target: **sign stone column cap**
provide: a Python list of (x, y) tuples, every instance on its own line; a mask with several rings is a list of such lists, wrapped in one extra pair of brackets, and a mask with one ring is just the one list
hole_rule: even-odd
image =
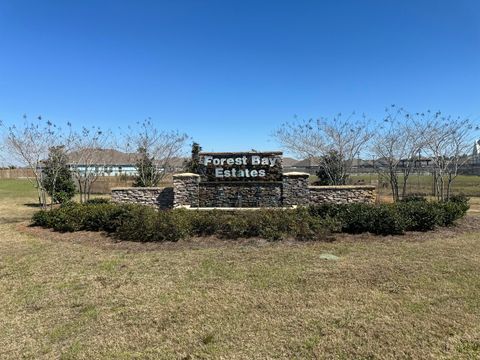
[(200, 175), (199, 174), (191, 173), (182, 173), (178, 174), (174, 174), (173, 177), (176, 178), (196, 178), (198, 177), (199, 179)]
[(301, 172), (286, 172), (288, 173), (284, 173), (283, 176), (288, 177), (309, 177), (310, 175), (309, 173)]

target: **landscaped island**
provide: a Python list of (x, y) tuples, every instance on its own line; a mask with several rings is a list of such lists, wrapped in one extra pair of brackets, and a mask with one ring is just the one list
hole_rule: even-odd
[(228, 211), (224, 210), (199, 210), (177, 209), (160, 211), (149, 206), (132, 204), (116, 204), (102, 199), (81, 204), (77, 203), (67, 203), (55, 209), (38, 211), (33, 217), (32, 225), (67, 232), (86, 230), (91, 231), (103, 231), (120, 240), (139, 241), (176, 241), (189, 237), (214, 236), (229, 239), (257, 237), (273, 240), (292, 238), (299, 240), (318, 240), (325, 239), (335, 233), (351, 233), (355, 234), (367, 232), (382, 235), (402, 234), (407, 231), (427, 231), (439, 226), (449, 226), (465, 215), (469, 207), (466, 197), (453, 197), (448, 202), (427, 201), (422, 198), (408, 198), (403, 201), (392, 204), (326, 204), (289, 209), (265, 209)]

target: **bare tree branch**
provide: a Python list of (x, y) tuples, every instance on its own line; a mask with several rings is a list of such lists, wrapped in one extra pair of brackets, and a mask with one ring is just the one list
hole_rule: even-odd
[(449, 200), (451, 193), (451, 187), (452, 183), (458, 175), (458, 170), (470, 160), (469, 155), (470, 149), (475, 140), (476, 132), (478, 128), (471, 119), (449, 116), (445, 116), (440, 112), (433, 113), (429, 112), (425, 113), (417, 114), (417, 118), (416, 122), (424, 124), (424, 129), (421, 133), (427, 154), (431, 157), (433, 165), (434, 181), (434, 192), (439, 200)]
[[(405, 198), (409, 176), (414, 168), (416, 162), (419, 158), (419, 153), (423, 146), (422, 129), (422, 124), (415, 122), (411, 115), (402, 108), (396, 108), (393, 104), (392, 107), (386, 109), (386, 114), (382, 122), (377, 128), (372, 144), (371, 150), (381, 164), (377, 169), (380, 175), (387, 180), (390, 184), (393, 200), (398, 201), (400, 196)], [(403, 175), (401, 180), (399, 177), (400, 172)]]
[[(354, 159), (363, 151), (373, 135), (369, 122), (364, 114), (359, 118), (355, 118), (355, 112), (345, 118), (340, 113), (331, 119), (326, 118), (322, 118), (315, 120), (311, 119), (307, 121), (295, 121), (292, 123), (286, 123), (274, 132), (274, 136), (284, 148), (299, 156), (312, 159), (322, 168), (327, 172), (329, 172), (330, 163), (322, 160), (328, 158), (328, 154), (336, 153), (341, 162), (339, 182), (344, 183), (351, 171)], [(338, 169), (338, 164), (333, 165)]]
[(104, 150), (110, 147), (112, 137), (110, 131), (104, 131), (98, 127), (93, 127), (89, 128), (83, 127), (81, 131), (72, 134), (70, 145), (69, 161), (71, 165), (71, 169), (75, 179), (76, 179), (80, 195), (80, 201), (85, 202), (90, 198), (92, 186), (98, 178), (103, 172), (109, 160), (105, 155)]
[(30, 122), (25, 114), (21, 123), (7, 127), (3, 126), (5, 132), (4, 145), (8, 151), (11, 159), (30, 169), (34, 175), (33, 183), (37, 189), (39, 202), (42, 206), (46, 206), (46, 193), (42, 183), (42, 161), (46, 159), (48, 155), (49, 148), (53, 146), (58, 146), (62, 145), (65, 139), (62, 129), (55, 124), (48, 120), (45, 120), (40, 116)]
[(141, 179), (140, 183), (147, 183), (158, 184), (165, 175), (169, 172), (172, 167), (172, 161), (184, 155), (185, 146), (188, 139), (188, 135), (174, 131), (168, 131), (157, 128), (150, 118), (138, 123), (136, 129), (129, 128), (127, 134), (125, 134), (123, 147), (126, 152), (137, 154), (136, 160), (141, 161), (140, 157), (142, 153), (146, 154), (150, 158), (151, 158), (156, 166), (154, 169), (148, 167), (149, 171), (154, 171), (154, 173), (144, 173), (143, 166), (137, 169), (138, 175)]

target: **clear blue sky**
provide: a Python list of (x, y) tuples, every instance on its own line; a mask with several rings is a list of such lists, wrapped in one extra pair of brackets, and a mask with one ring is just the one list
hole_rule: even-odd
[(355, 111), (381, 117), (385, 106), (394, 103), (413, 111), (432, 109), (456, 115), (480, 117), (480, 0), (436, 0), (266, 1), (195, 0), (149, 1), (42, 1), (0, 0), (0, 118), (9, 122), (19, 120), (24, 113), (33, 116), (40, 114), (54, 121), (117, 128), (150, 116), (161, 128), (185, 131), (210, 151), (279, 148), (269, 134), (280, 124), (293, 119), (295, 114), (303, 119)]

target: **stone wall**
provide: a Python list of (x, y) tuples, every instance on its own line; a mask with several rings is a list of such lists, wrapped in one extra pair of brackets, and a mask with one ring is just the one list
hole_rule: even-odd
[(199, 190), (199, 207), (278, 207), (282, 206), (282, 182), (228, 183), (208, 183), (200, 183)]
[(331, 203), (339, 204), (350, 203), (374, 203), (376, 199), (375, 186), (365, 185), (339, 186), (308, 186), (308, 180), (309, 174), (303, 173), (284, 173), (282, 182), (253, 182), (237, 183), (201, 182), (198, 174), (185, 173), (174, 175), (173, 180), (173, 187), (134, 188), (134, 187), (112, 189), (112, 201), (122, 203), (135, 203), (148, 205), (163, 209), (175, 207), (264, 207), (299, 206), (312, 204)]
[(354, 203), (374, 203), (376, 199), (375, 186), (365, 185), (346, 185), (342, 186), (309, 186), (309, 199), (308, 203), (312, 204), (331, 203), (339, 204)]
[(172, 187), (124, 187), (120, 188), (113, 188), (111, 191), (111, 197), (113, 202), (122, 203), (134, 203), (152, 206), (162, 209), (167, 209), (172, 207), (173, 205), (174, 192)]
[(199, 207), (199, 186), (200, 178), (199, 174), (187, 173), (173, 175), (173, 180), (174, 196), (173, 207), (179, 207), (183, 206), (186, 207)]

